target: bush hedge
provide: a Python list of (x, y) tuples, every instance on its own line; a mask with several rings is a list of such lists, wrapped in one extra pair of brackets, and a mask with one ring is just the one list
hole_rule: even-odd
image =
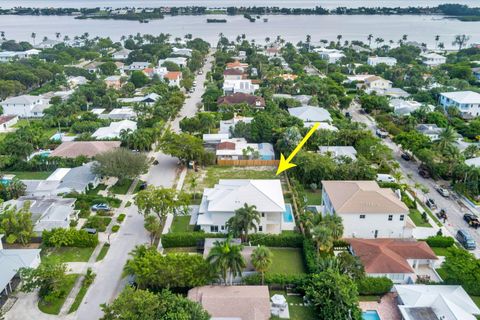
[(314, 242), (310, 239), (304, 239), (303, 244), (303, 257), (305, 266), (308, 273), (315, 273), (317, 270), (317, 253), (316, 248)]
[(203, 240), (206, 238), (223, 238), (227, 236), (223, 234), (212, 234), (201, 232), (180, 232), (178, 233), (169, 233), (161, 236), (163, 237), (161, 239), (163, 248), (182, 247), (193, 247), (197, 246), (198, 242)]
[[(275, 273), (271, 274), (267, 273), (265, 275), (264, 284), (269, 285), (276, 285), (281, 286), (292, 285), (301, 287), (305, 282), (308, 276), (309, 275), (303, 274), (283, 274)], [(254, 274), (243, 278), (244, 282), (248, 285), (261, 285), (261, 274)]]
[(431, 247), (435, 247), (446, 248), (453, 246), (455, 241), (453, 237), (443, 236), (431, 236), (426, 239), (427, 244)]
[(84, 227), (89, 228), (93, 228), (100, 232), (104, 232), (109, 224), (112, 218), (108, 217), (94, 216), (90, 216), (84, 226)]
[(120, 225), (116, 225), (112, 226), (111, 232), (112, 231), (114, 233), (118, 232), (120, 228)]
[(269, 247), (285, 247), (300, 248), (303, 246), (303, 242), (304, 238), (301, 234), (297, 233), (285, 233), (276, 235), (270, 234), (253, 234), (249, 235), (249, 241), (252, 246), (263, 245)]
[(116, 220), (118, 220), (116, 221), (120, 223), (123, 222), (125, 220), (126, 214), (123, 213), (119, 215)]
[(49, 231), (45, 230), (42, 234), (42, 242), (44, 246), (51, 247), (93, 247), (97, 246), (98, 242), (98, 234), (93, 235), (88, 233), (84, 230), (80, 230), (72, 229), (55, 228)]
[(359, 294), (362, 295), (383, 295), (389, 292), (393, 286), (393, 282), (389, 278), (383, 277), (365, 277), (356, 281)]

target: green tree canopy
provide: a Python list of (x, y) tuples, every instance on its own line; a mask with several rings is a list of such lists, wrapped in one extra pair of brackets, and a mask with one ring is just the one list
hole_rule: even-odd
[(95, 161), (92, 171), (100, 175), (118, 178), (120, 180), (129, 179), (133, 179), (148, 170), (149, 161), (146, 155), (142, 153), (134, 153), (127, 149), (121, 148), (120, 148), (105, 152), (95, 157), (96, 163)]

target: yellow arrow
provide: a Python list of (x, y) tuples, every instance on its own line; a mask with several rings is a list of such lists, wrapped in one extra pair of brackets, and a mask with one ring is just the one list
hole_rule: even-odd
[(315, 123), (313, 126), (306, 135), (300, 142), (288, 157), (286, 160), (283, 154), (281, 154), (281, 157), (279, 165), (277, 170), (276, 175), (279, 175), (280, 173), (289, 169), (296, 166), (296, 164), (291, 163), (292, 160), (311, 136), (317, 129), (319, 127), (320, 123)]

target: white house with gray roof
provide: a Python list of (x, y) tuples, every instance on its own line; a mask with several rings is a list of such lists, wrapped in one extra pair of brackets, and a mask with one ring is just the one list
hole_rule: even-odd
[(319, 146), (319, 151), (317, 151), (321, 154), (329, 155), (334, 158), (340, 160), (343, 158), (348, 158), (352, 160), (356, 160), (356, 156), (357, 152), (355, 148), (352, 146)]
[(16, 281), (13, 280), (18, 277), (18, 271), (22, 268), (37, 268), (40, 263), (40, 249), (4, 249), (2, 243), (2, 239), (5, 235), (0, 234), (0, 296), (10, 294), (15, 288)]
[(320, 107), (310, 106), (300, 106), (302, 107), (289, 108), (288, 111), (291, 115), (300, 119), (303, 121), (306, 127), (310, 127), (313, 123), (318, 122), (331, 122), (332, 120), (330, 113), (325, 109)]
[(36, 117), (38, 118), (43, 116), (43, 111), (50, 106), (48, 102), (42, 96), (22, 95), (19, 96), (8, 98), (1, 102), (0, 101), (0, 105), (3, 109), (3, 115), (15, 115), (21, 118), (31, 118)]
[(388, 188), (380, 188), (376, 181), (322, 181), (322, 197), (323, 215), (331, 215), (336, 214), (342, 218), (344, 229), (343, 237), (348, 238), (411, 238), (412, 234), (412, 228), (408, 217), (409, 211), (408, 207), (401, 201), (395, 192)]
[(181, 68), (185, 68), (187, 65), (188, 59), (184, 57), (167, 57), (169, 58), (159, 60), (158, 63), (158, 67), (162, 67), (165, 62), (169, 62), (173, 63), (177, 65)]
[(453, 107), (459, 109), (460, 113), (468, 116), (475, 117), (480, 115), (480, 94), (476, 92), (470, 91), (460, 91), (456, 92), (450, 92), (440, 93), (439, 103), (445, 108)]
[(431, 141), (435, 141), (439, 139), (439, 135), (443, 132), (444, 129), (439, 127), (435, 124), (420, 124), (416, 126), (416, 130), (430, 138)]
[(264, 233), (277, 234), (287, 229), (292, 230), (293, 217), (291, 214), (291, 209), (287, 212), (287, 207), (284, 201), (281, 180), (277, 179), (266, 180), (260, 179), (254, 179), (250, 180), (244, 179), (222, 179), (212, 188), (205, 188), (196, 222), (203, 232), (226, 233), (227, 229), (226, 224), (229, 219), (234, 216), (236, 210), (244, 206), (245, 203), (250, 206), (254, 205), (256, 209), (261, 215), (260, 222), (257, 227), (257, 233)]

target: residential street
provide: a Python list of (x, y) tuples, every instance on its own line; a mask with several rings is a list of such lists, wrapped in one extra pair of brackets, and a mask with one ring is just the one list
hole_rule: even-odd
[[(445, 209), (447, 213), (448, 219), (445, 226), (453, 237), (459, 229), (467, 229), (474, 238), (480, 245), (480, 235), (479, 231), (468, 227), (467, 223), (463, 220), (463, 214), (469, 212), (478, 214), (478, 210), (467, 205), (461, 201), (456, 193), (451, 192), (451, 196), (448, 198), (441, 196), (436, 189), (437, 184), (443, 184), (430, 179), (425, 179), (418, 174), (418, 162), (410, 161), (406, 161), (401, 158), (401, 148), (393, 142), (389, 137), (382, 140), (393, 152), (394, 158), (400, 164), (400, 168), (404, 176), (404, 181), (413, 187), (415, 183), (419, 183), (429, 189), (428, 193), (424, 194), (419, 190), (415, 190), (419, 198), (424, 201), (428, 198), (433, 199), (437, 205), (438, 209)], [(377, 127), (375, 121), (370, 117), (359, 112), (360, 105), (353, 103), (349, 109), (353, 121), (364, 123), (374, 134)], [(473, 253), (480, 258), (480, 250), (478, 247)]]
[[(177, 167), (177, 159), (158, 151), (154, 151), (151, 156), (158, 160), (159, 164), (151, 166), (148, 173), (140, 178), (145, 181), (150, 185), (169, 187), (173, 185), (175, 179)], [(197, 104), (201, 102), (201, 98), (205, 90), (204, 86), (206, 79), (206, 74), (211, 68), (213, 60), (212, 52), (207, 58), (207, 61), (202, 69), (203, 74), (196, 76), (197, 85), (195, 90), (185, 101), (185, 103), (177, 118), (171, 122), (171, 129), (175, 132), (180, 132), (179, 121), (185, 117), (192, 117), (197, 111)]]

